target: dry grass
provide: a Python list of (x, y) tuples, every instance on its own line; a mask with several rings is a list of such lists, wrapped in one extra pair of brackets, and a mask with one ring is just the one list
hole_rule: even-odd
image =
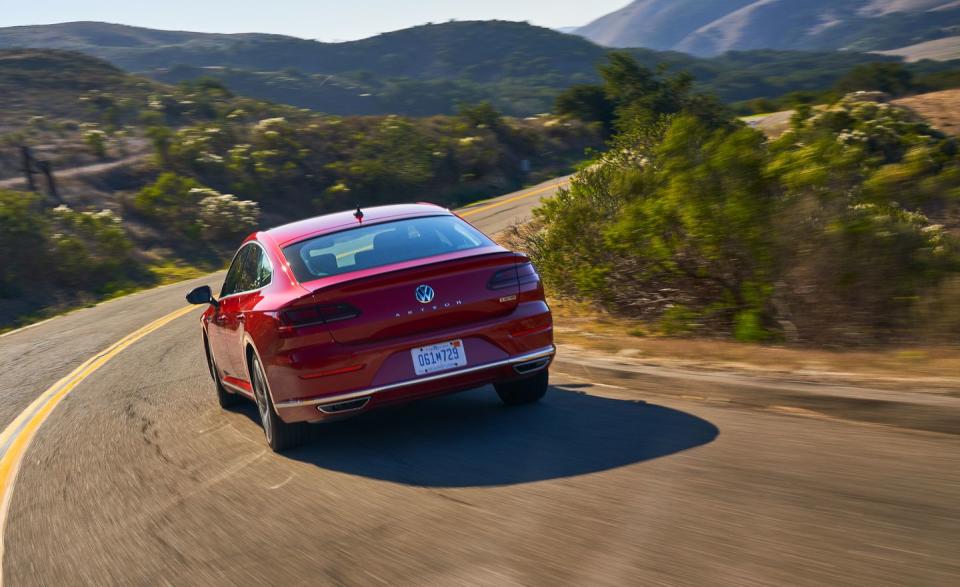
[[(951, 135), (960, 136), (960, 89), (952, 89), (892, 100), (893, 104), (909, 108), (922, 117), (935, 127)], [(795, 110), (788, 110), (779, 112), (742, 117), (741, 119), (749, 125), (760, 130), (770, 138), (777, 138), (790, 127), (790, 119)]]
[(793, 110), (788, 110), (774, 113), (755, 115), (742, 118), (742, 120), (752, 127), (762, 131), (769, 138), (773, 139), (778, 137), (790, 128), (790, 120), (795, 111)]
[(772, 373), (801, 373), (806, 376), (884, 378), (896, 380), (936, 378), (955, 380), (960, 391), (960, 348), (919, 346), (865, 350), (828, 350), (787, 346), (750, 344), (721, 339), (665, 337), (657, 335), (641, 321), (618, 318), (596, 311), (586, 304), (564, 301), (551, 300), (558, 343), (641, 360), (646, 363), (709, 368), (725, 368)]
[(898, 56), (904, 57), (907, 62), (914, 62), (926, 59), (946, 61), (960, 58), (960, 36), (953, 36), (924, 42), (891, 50), (874, 51), (878, 54)]
[(924, 118), (932, 125), (946, 133), (956, 136), (960, 136), (960, 89), (952, 89), (893, 100), (894, 104), (909, 108)]

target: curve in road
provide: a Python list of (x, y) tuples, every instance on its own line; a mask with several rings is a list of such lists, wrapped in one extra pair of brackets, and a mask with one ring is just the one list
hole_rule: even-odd
[[(709, 393), (719, 383), (708, 378), (637, 376), (603, 382), (554, 368), (551, 391), (541, 405), (503, 409), (490, 388), (400, 407), (312, 430), (312, 443), (286, 456), (268, 452), (252, 406), (225, 413), (217, 408), (192, 319), (174, 319), (139, 339), (75, 386), (36, 432), (23, 457), (6, 519), (2, 578), (10, 584), (180, 584), (503, 585), (746, 584), (847, 585), (958, 584), (960, 443), (957, 436), (807, 417), (731, 404)], [(221, 279), (220, 274), (107, 302), (0, 338), (1, 427), (8, 428), (44, 391), (124, 335), (182, 308), (185, 290)], [(478, 204), (468, 218), (487, 232), (526, 215), (541, 195), (536, 190), (502, 205)]]
[[(2, 561), (3, 539), (7, 511), (21, 461), (38, 429), (61, 401), (74, 389), (97, 370), (134, 343), (196, 308), (188, 306), (179, 308), (130, 333), (94, 356), (84, 361), (75, 369), (41, 393), (18, 414), (7, 410), (7, 419), (12, 418), (0, 435), (0, 561)], [(533, 197), (553, 193), (568, 182), (567, 177), (549, 181), (522, 191), (497, 198), (459, 211), (462, 217), (473, 217), (474, 222), (489, 232), (498, 232), (513, 222), (522, 221), (539, 200)], [(94, 324), (103, 314), (134, 301), (160, 291), (154, 290), (145, 294), (130, 296), (126, 299), (98, 306), (82, 314), (81, 323)], [(36, 341), (44, 330), (54, 329), (68, 318), (62, 317), (2, 335), (13, 343), (13, 336)], [(11, 358), (22, 346), (4, 345)], [(196, 281), (209, 281), (211, 276), (207, 276)], [(186, 284), (176, 284), (177, 292)], [(0, 581), (2, 581), (2, 566), (0, 566)]]

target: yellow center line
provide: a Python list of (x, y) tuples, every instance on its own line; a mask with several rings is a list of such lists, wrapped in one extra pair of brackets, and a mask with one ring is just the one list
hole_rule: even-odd
[[(84, 380), (124, 350), (141, 339), (176, 319), (194, 310), (197, 306), (187, 306), (160, 318), (126, 336), (103, 351), (87, 360), (40, 395), (0, 433), (0, 565), (2, 565), (3, 549), (3, 537), (6, 519), (17, 473), (26, 451), (39, 428), (62, 400)], [(2, 567), (0, 567), (0, 583), (2, 583)]]
[(459, 216), (464, 217), (476, 214), (516, 201), (562, 187), (570, 183), (569, 179), (546, 186), (540, 188), (487, 205), (477, 208), (469, 208), (465, 211), (459, 213)]

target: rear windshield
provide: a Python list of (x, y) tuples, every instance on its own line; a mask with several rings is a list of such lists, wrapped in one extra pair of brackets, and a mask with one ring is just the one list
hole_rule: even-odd
[(360, 224), (355, 228), (302, 241), (284, 248), (283, 252), (298, 280), (304, 282), (320, 278), (448, 253), (492, 245), (492, 241), (476, 229), (454, 216), (443, 216), (421, 217), (365, 226)]

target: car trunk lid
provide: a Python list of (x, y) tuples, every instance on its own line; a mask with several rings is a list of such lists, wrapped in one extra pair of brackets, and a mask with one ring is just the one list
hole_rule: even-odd
[(501, 249), (496, 252), (445, 255), (378, 268), (376, 274), (359, 276), (353, 279), (340, 279), (333, 283), (326, 280), (305, 284), (308, 289), (316, 287), (309, 302), (328, 309), (326, 324), (336, 342), (348, 344), (383, 340), (444, 330), (461, 325), (468, 325), (508, 314), (516, 308), (519, 288), (516, 276), (517, 255)]

